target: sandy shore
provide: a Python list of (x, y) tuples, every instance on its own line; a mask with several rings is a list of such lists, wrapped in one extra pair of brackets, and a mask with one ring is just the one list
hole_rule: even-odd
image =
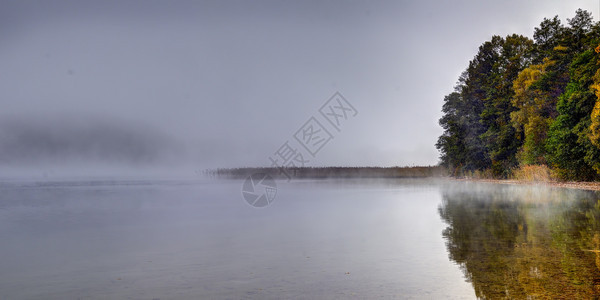
[(485, 179), (476, 179), (470, 178), (464, 179), (458, 179), (456, 178), (451, 180), (460, 181), (487, 182), (491, 183), (506, 184), (531, 185), (546, 185), (550, 187), (557, 187), (577, 189), (586, 190), (593, 190), (600, 191), (600, 182), (555, 182), (551, 181), (549, 182), (531, 181), (509, 180)]

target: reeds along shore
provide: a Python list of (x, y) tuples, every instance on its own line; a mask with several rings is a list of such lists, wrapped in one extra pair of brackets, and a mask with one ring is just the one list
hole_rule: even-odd
[(212, 169), (204, 171), (205, 175), (218, 178), (245, 178), (256, 173), (265, 173), (270, 175), (274, 178), (287, 178), (289, 177), (298, 179), (305, 178), (417, 178), (440, 177), (447, 175), (446, 169), (439, 166), (416, 166), (412, 167), (297, 167), (283, 168), (271, 167), (255, 168), (251, 167), (237, 168), (226, 168)]

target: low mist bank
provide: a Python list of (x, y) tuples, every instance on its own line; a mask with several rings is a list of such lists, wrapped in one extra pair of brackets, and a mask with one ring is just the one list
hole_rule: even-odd
[(419, 178), (438, 177), (445, 176), (447, 173), (445, 168), (437, 166), (416, 166), (414, 167), (304, 167), (282, 168), (271, 167), (265, 168), (240, 168), (216, 169), (206, 170), (203, 174), (219, 178), (244, 178), (256, 173), (265, 173), (270, 175), (275, 178)]
[(29, 177), (38, 178), (118, 176), (154, 177), (168, 175), (195, 175), (195, 170), (201, 168), (190, 157), (190, 148), (186, 140), (179, 139), (148, 124), (104, 116), (75, 115), (67, 115), (41, 116), (0, 117), (0, 178), (16, 178)]
[(53, 161), (59, 162), (72, 161), (112, 161), (131, 164), (140, 164), (159, 161), (174, 155), (177, 151), (175, 141), (153, 129), (113, 119), (88, 119), (63, 116), (49, 119), (8, 119), (0, 122), (0, 164), (28, 164)]

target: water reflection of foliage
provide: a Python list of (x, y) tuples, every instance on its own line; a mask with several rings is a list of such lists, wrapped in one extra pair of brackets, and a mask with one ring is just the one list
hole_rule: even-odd
[(468, 281), (472, 283), (477, 297), (485, 299), (510, 298), (570, 298), (587, 299), (600, 297), (600, 205), (598, 193), (552, 188), (495, 186), (470, 186), (468, 190), (447, 188), (443, 190), (443, 201), (439, 209), (440, 216), (449, 225), (442, 234), (446, 240), (450, 258), (460, 266)]

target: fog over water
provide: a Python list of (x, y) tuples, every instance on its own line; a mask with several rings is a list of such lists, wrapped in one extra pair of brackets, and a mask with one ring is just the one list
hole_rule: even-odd
[(577, 8), (589, 9), (595, 17), (599, 8), (596, 1), (556, 1), (540, 3), (533, 1), (512, 1), (492, 2), (470, 1), (437, 2), (433, 1), (302, 1), (177, 1), (168, 3), (161, 1), (3, 1), (0, 10), (0, 177), (16, 176), (55, 177), (73, 175), (177, 174), (188, 175), (204, 168), (271, 165), (268, 158), (311, 117), (321, 118), (318, 109), (338, 91), (356, 108), (358, 115), (346, 121), (341, 131), (328, 127), (334, 138), (309, 161), (312, 166), (356, 166), (433, 165), (439, 161), (434, 144), (442, 129), (437, 124), (443, 99), (480, 45), (494, 34), (504, 35), (514, 33), (529, 36), (543, 18), (559, 15), (562, 20), (572, 16)]
[(277, 201), (267, 208), (255, 209), (240, 198), (240, 182), (235, 180), (202, 182), (193, 181), (68, 182), (3, 184), (0, 188), (0, 256), (0, 297), (9, 299), (40, 298), (48, 299), (109, 298), (154, 299), (242, 298), (265, 299), (288, 298), (410, 298), (428, 296), (438, 298), (448, 294), (467, 299), (474, 294), (459, 268), (448, 259), (441, 233), (445, 227), (436, 210), (442, 201), (439, 188), (430, 182), (389, 180), (368, 182), (353, 181), (301, 180), (290, 183), (279, 182)]

